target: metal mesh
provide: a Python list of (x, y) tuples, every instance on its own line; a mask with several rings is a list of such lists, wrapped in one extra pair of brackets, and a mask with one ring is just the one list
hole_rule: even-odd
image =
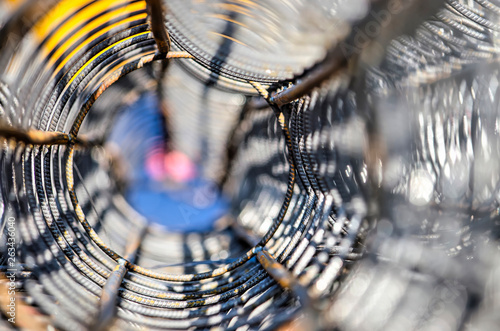
[[(0, 3), (0, 81), (1, 189), (0, 326), (8, 328), (82, 330), (90, 329), (387, 330), (489, 330), (499, 328), (500, 140), (498, 41), (500, 5), (496, 0), (452, 1), (267, 1), (133, 1), (85, 0), (36, 2), (28, 1)], [(155, 224), (132, 208), (126, 198), (136, 160), (125, 160), (112, 142), (121, 138), (125, 147), (141, 146), (140, 128), (147, 132), (155, 116), (146, 114), (117, 139), (112, 128), (127, 108), (147, 104), (146, 97), (151, 96), (166, 129), (157, 146), (178, 150), (197, 162), (203, 175), (230, 199), (230, 208), (211, 231), (176, 232)], [(204, 211), (188, 207), (177, 222), (192, 222)]]

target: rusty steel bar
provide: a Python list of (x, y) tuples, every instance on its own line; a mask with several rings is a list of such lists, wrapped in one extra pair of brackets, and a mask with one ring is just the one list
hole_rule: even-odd
[(164, 9), (162, 4), (160, 0), (146, 0), (148, 17), (150, 17), (150, 23), (154, 38), (160, 52), (165, 54), (169, 52), (171, 45), (170, 37), (164, 23)]
[(118, 263), (107, 280), (102, 290), (99, 306), (99, 312), (93, 329), (98, 330), (107, 330), (113, 321), (116, 313), (116, 305), (118, 297), (118, 292), (121, 284), (127, 271), (127, 261), (133, 263), (134, 263), (141, 243), (147, 231), (147, 226), (143, 226), (140, 232), (132, 231), (129, 237), (128, 245), (126, 246), (124, 258), (119, 259)]
[[(348, 65), (352, 60), (365, 62), (365, 65), (376, 66), (384, 57), (386, 46), (395, 38), (400, 35), (413, 33), (416, 28), (426, 19), (437, 12), (442, 6), (444, 0), (413, 1), (408, 4), (399, 4), (399, 7), (394, 7), (394, 2), (387, 0), (374, 1), (369, 15), (355, 25), (345, 40), (333, 46), (322, 61), (316, 65), (303, 77), (298, 79), (294, 85), (270, 96), (269, 101), (278, 106), (285, 105), (307, 94), (333, 76), (343, 70), (353, 69)], [(364, 33), (370, 30), (372, 26), (379, 21), (373, 16), (382, 12), (387, 13), (387, 22), (379, 23), (379, 33)], [(358, 62), (355, 66), (359, 66)]]
[[(0, 125), (0, 137), (7, 139), (11, 138), (17, 141), (35, 145), (63, 145), (67, 144), (71, 141), (71, 137), (66, 133), (61, 132), (43, 131), (31, 129), (29, 130), (24, 130), (9, 126), (4, 125)], [(93, 145), (93, 143), (84, 139), (80, 138), (76, 138), (72, 141), (76, 144), (86, 146)]]
[(267, 250), (262, 250), (256, 254), (257, 260), (271, 277), (282, 287), (286, 289), (290, 290), (297, 296), (304, 307), (309, 306), (311, 300), (310, 300), (309, 296), (305, 287), (301, 285), (293, 275), (281, 264), (275, 260)]

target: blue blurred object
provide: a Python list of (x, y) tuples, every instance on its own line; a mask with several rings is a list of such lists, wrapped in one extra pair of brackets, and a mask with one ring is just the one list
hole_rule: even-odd
[[(120, 114), (112, 131), (109, 141), (119, 147), (123, 159), (127, 164), (130, 170), (130, 180), (126, 196), (131, 206), (150, 221), (163, 226), (169, 231), (176, 232), (204, 232), (212, 230), (216, 220), (225, 214), (229, 206), (228, 201), (220, 193), (215, 184), (198, 176), (183, 183), (173, 183), (169, 181), (155, 179), (146, 168), (146, 160), (153, 154), (163, 153), (163, 136), (162, 120), (158, 111), (159, 107), (157, 99), (154, 95), (148, 93), (143, 95), (134, 103)], [(198, 168), (197, 175), (203, 172)]]

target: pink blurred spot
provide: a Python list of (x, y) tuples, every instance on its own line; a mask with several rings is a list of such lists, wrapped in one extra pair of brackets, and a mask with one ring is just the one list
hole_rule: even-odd
[(163, 180), (166, 176), (164, 165), (164, 153), (160, 151), (155, 152), (150, 154), (146, 159), (145, 164), (145, 168), (148, 175), (155, 180), (159, 181)]
[(196, 167), (194, 163), (184, 154), (180, 152), (176, 151), (172, 151), (165, 154), (164, 159), (164, 169), (167, 176), (178, 182), (185, 182), (192, 179), (196, 176)]

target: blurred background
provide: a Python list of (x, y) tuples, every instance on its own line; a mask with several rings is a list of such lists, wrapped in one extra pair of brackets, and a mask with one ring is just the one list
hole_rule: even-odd
[(0, 329), (53, 330), (205, 329), (220, 330), (500, 330), (500, 27), (500, 3), (496, 0), (271, 0), (263, 2), (236, 0), (19, 0), (0, 3)]

